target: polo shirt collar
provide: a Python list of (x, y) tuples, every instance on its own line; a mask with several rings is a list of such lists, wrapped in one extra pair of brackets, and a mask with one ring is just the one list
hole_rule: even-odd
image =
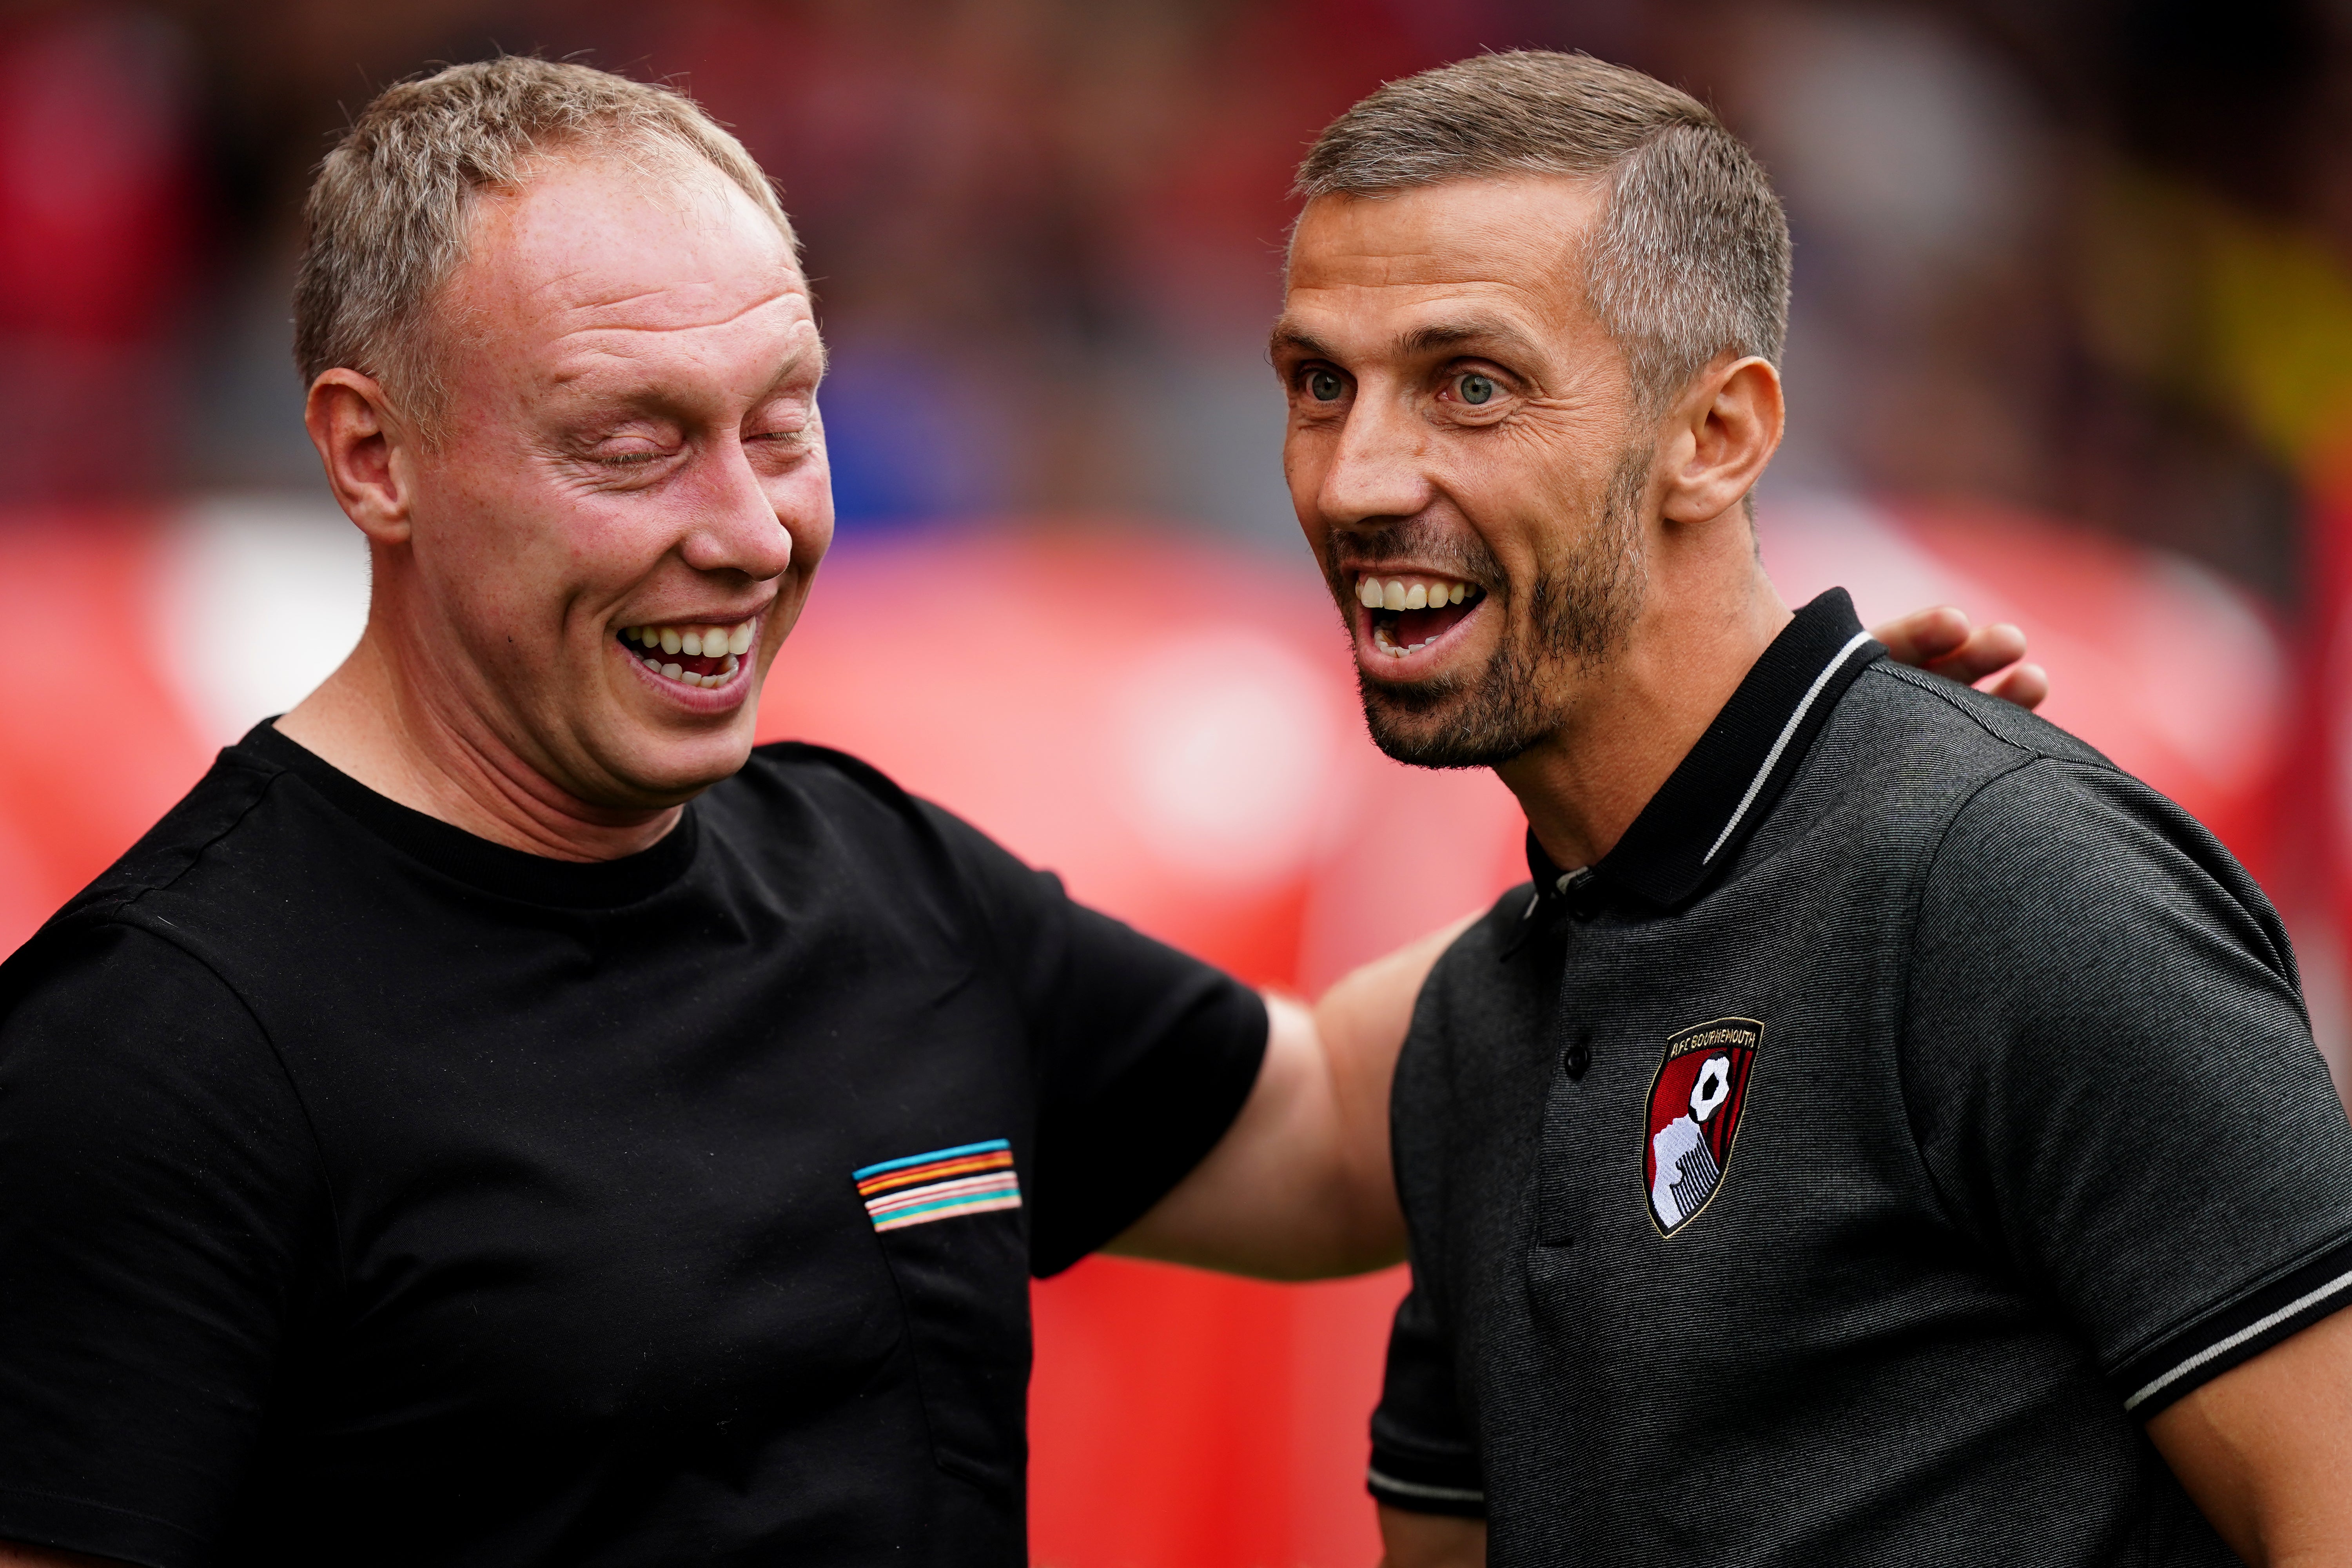
[(1886, 651), (1862, 628), (1846, 591), (1833, 588), (1806, 605), (1759, 657), (1723, 709), (1610, 852), (1591, 868), (1564, 873), (1550, 863), (1529, 832), (1526, 847), (1538, 894), (1528, 914), (1547, 904), (1580, 907), (1613, 892), (1660, 913), (1681, 906), (1733, 860), (1793, 777), (1846, 687)]

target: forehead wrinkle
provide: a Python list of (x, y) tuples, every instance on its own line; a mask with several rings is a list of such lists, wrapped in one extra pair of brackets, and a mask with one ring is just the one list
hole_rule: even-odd
[[(646, 358), (646, 353), (666, 331), (716, 331), (730, 322), (709, 322), (682, 329), (654, 327), (580, 327), (554, 340), (565, 349), (546, 373), (547, 388), (561, 388), (620, 372), (613, 367), (630, 367)], [(797, 318), (791, 330), (791, 352), (776, 359), (776, 370), (760, 387), (760, 395), (788, 380), (814, 356), (817, 380), (822, 382), (833, 358), (812, 318)], [(642, 384), (624, 394), (627, 398), (662, 392), (653, 384)]]
[[(803, 291), (795, 279), (723, 315), (656, 322), (633, 322), (625, 321), (590, 321), (564, 329), (558, 339), (593, 332), (654, 333), (713, 330), (731, 326), (763, 310), (802, 298)], [(618, 310), (641, 300), (673, 297), (681, 290), (677, 286), (659, 286), (607, 300), (580, 302), (562, 309), (561, 313), (577, 317)]]

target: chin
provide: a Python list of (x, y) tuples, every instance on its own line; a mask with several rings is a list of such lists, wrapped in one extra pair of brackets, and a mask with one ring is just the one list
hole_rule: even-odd
[(1376, 745), (1391, 759), (1410, 765), (1433, 769), (1496, 768), (1539, 744), (1557, 725), (1551, 714), (1540, 713), (1526, 690), (1490, 671), (1487, 679), (1473, 685), (1454, 679), (1436, 679), (1410, 683), (1382, 681), (1360, 671), (1359, 685), (1368, 729)]
[(745, 723), (720, 731), (681, 736), (640, 735), (606, 763), (608, 773), (629, 796), (628, 806), (662, 808), (681, 804), (740, 771), (748, 760), (753, 742), (751, 724)]

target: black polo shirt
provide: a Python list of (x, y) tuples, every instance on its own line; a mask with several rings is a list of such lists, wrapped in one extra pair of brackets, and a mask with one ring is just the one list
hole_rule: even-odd
[(1262, 1004), (1237, 983), (1066, 900), (1058, 884), (846, 756), (803, 745), (765, 746), (650, 850), (606, 864), (560, 863), (499, 847), (380, 797), (264, 725), (230, 751), (154, 831), (0, 969), (0, 1536), (150, 1564), (1022, 1563), (1029, 1277), (1064, 1268), (1134, 1221), (1218, 1140), (1253, 1086), (1267, 1027)]
[(2231, 1563), (2139, 1425), (2195, 1387), (2352, 1300), (2352, 1129), (2310, 1038), (2285, 933), (2252, 881), (2191, 818), (2069, 736), (2001, 702), (1885, 660), (1838, 592), (1801, 611), (1607, 858), (1565, 877), (1547, 864), (1446, 952), (1422, 997), (1394, 1084), (1395, 1160), (1412, 1234), (1414, 1289), (1399, 1313), (1375, 1435), (1373, 1494), (1401, 1508), (1486, 1513), (1493, 1563)]

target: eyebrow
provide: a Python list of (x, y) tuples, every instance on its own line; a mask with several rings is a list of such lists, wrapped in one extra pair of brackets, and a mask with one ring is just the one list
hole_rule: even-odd
[[(1472, 319), (1418, 327), (1400, 335), (1395, 345), (1401, 355), (1412, 357), (1470, 345), (1487, 344), (1532, 358), (1541, 353), (1538, 344), (1517, 328), (1501, 321)], [(1310, 357), (1338, 359), (1338, 352), (1303, 329), (1287, 322), (1277, 322), (1269, 338), (1269, 355), (1290, 350)]]
[(1270, 356), (1284, 350), (1293, 350), (1311, 357), (1336, 358), (1335, 352), (1328, 345), (1302, 329), (1286, 321), (1277, 321), (1270, 335), (1268, 349)]
[(1502, 321), (1472, 319), (1456, 321), (1433, 323), (1402, 333), (1396, 342), (1401, 354), (1415, 356), (1476, 344), (1489, 344), (1531, 356), (1539, 353), (1538, 345), (1518, 329)]

